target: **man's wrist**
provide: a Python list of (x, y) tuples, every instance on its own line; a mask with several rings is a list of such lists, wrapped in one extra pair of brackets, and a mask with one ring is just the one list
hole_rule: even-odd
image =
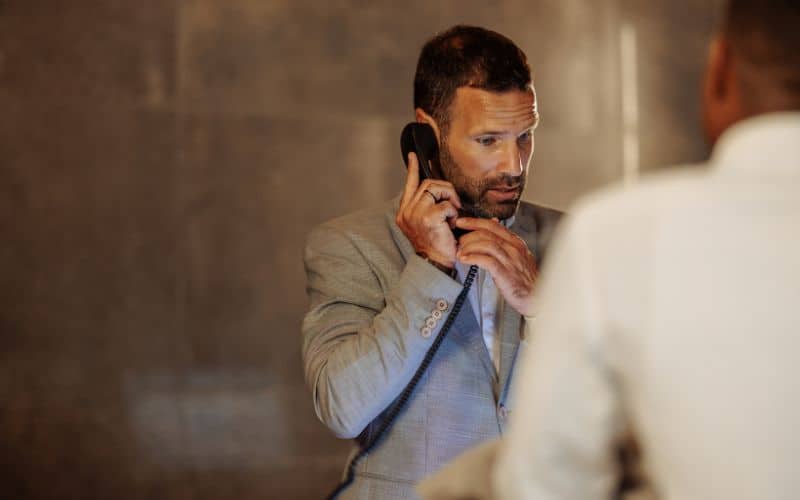
[(416, 252), (417, 255), (427, 262), (432, 265), (445, 274), (454, 279), (456, 274), (456, 270), (453, 266), (452, 268), (438, 262), (432, 259), (424, 252)]

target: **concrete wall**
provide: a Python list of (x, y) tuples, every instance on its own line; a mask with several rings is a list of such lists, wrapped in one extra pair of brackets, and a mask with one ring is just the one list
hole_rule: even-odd
[(339, 477), (348, 445), (335, 439), (316, 421), (300, 367), (299, 324), (306, 305), (301, 250), (306, 232), (318, 222), (391, 197), (399, 191), (404, 173), (398, 150), (398, 133), (411, 116), (411, 83), (418, 50), (428, 36), (457, 22), (481, 24), (510, 35), (528, 53), (535, 75), (543, 116), (527, 195), (528, 200), (564, 208), (578, 195), (622, 176), (623, 97), (622, 26), (631, 26), (636, 51), (637, 127), (633, 130), (644, 169), (704, 158), (707, 152), (699, 136), (697, 84), (718, 1), (505, 0), (501, 2), (217, 0), (93, 1), (0, 0), (0, 496), (7, 498), (144, 498), (193, 499), (320, 498)]

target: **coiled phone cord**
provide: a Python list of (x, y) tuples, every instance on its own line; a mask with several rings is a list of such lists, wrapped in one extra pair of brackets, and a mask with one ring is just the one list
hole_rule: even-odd
[(477, 265), (471, 265), (468, 271), (462, 290), (457, 297), (452, 309), (440, 331), (414, 375), (380, 425), (377, 432), (372, 440), (364, 445), (348, 464), (346, 477), (327, 498), (327, 500), (335, 500), (341, 492), (349, 486), (354, 480), (355, 469), (359, 461), (373, 449), (385, 434), (404, 407), (430, 364), (461, 309), (478, 271)]

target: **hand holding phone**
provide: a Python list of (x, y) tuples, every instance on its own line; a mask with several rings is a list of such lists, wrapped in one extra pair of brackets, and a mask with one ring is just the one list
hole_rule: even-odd
[(413, 123), (407, 126), (401, 137), (401, 146), (408, 169), (405, 187), (396, 218), (397, 224), (409, 240), (417, 253), (448, 269), (452, 269), (455, 265), (457, 242), (452, 231), (461, 205), (459, 198), (452, 184), (446, 181), (435, 178), (438, 168), (438, 144), (432, 128), (426, 124)]

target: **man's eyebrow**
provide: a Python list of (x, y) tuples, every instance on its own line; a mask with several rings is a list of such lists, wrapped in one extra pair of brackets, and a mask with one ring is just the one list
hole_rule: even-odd
[(515, 133), (509, 130), (481, 130), (471, 135), (476, 137), (480, 136), (489, 135), (493, 136), (500, 135), (508, 135), (512, 134), (519, 135), (528, 131), (533, 130), (536, 126), (536, 120), (531, 120), (528, 125), (520, 129), (520, 131)]
[(507, 131), (493, 130), (481, 130), (471, 135), (477, 136), (492, 135), (504, 135), (508, 133)]

